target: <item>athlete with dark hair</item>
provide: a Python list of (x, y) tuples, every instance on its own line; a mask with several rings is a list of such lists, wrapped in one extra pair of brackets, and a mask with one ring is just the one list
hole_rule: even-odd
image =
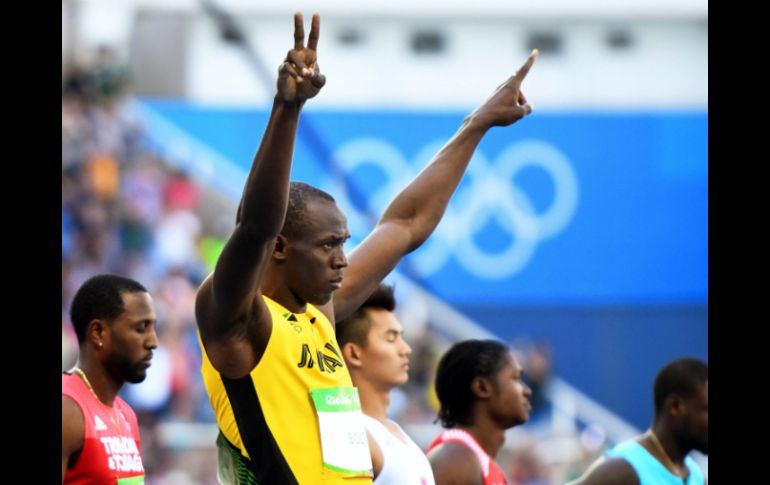
[(372, 461), (375, 485), (433, 485), (434, 481), (430, 465), (422, 451), (395, 421), (387, 419), (390, 400), (390, 391), (407, 382), (411, 348), (403, 337), (403, 328), (393, 313), (396, 305), (393, 288), (382, 283), (353, 314), (336, 324), (337, 339), (354, 384), (359, 392)]
[(504, 443), (505, 430), (528, 421), (531, 408), (528, 399), (532, 392), (522, 379), (522, 370), (514, 355), (506, 345), (494, 340), (469, 340), (456, 343), (440, 359), (435, 380), (435, 390), (440, 403), (439, 418), (446, 431), (442, 432), (429, 446), (427, 455), (433, 469), (436, 484), (479, 485), (501, 485), (507, 483), (504, 474), (494, 459)]
[(652, 425), (646, 433), (616, 446), (595, 462), (581, 478), (570, 483), (574, 485), (703, 485), (705, 481), (704, 475), (693, 459), (687, 456), (693, 449), (708, 455), (708, 365), (702, 361), (694, 358), (681, 358), (670, 363), (661, 369), (655, 379), (653, 395), (655, 412)]
[(118, 275), (106, 274), (92, 277), (78, 289), (71, 305), (70, 315), (80, 347), (78, 361), (75, 367), (62, 375), (62, 483), (73, 484), (98, 483), (142, 483), (144, 472), (140, 451), (140, 436), (136, 417), (132, 409), (117, 394), (125, 382), (136, 383), (144, 380), (158, 341), (155, 331), (156, 318), (151, 297), (145, 288), (136, 281)]

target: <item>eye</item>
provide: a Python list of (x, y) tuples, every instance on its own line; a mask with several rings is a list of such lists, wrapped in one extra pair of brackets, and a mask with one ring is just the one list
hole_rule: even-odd
[(325, 242), (323, 245), (324, 248), (327, 249), (333, 249), (334, 247), (334, 243), (332, 242)]

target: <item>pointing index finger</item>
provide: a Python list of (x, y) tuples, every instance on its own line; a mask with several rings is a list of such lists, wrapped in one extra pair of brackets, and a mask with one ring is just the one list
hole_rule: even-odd
[(539, 55), (539, 50), (534, 48), (529, 57), (523, 66), (516, 72), (515, 77), (515, 82), (517, 89), (521, 84), (521, 83), (528, 73), (530, 69)]
[(317, 47), (320, 31), (320, 16), (318, 13), (314, 13), (312, 17), (311, 24), (311, 29), (308, 40), (308, 49), (315, 51)]
[(304, 34), (303, 17), (300, 12), (296, 12), (294, 15), (295, 29), (294, 34), (295, 44), (294, 48), (297, 50), (300, 50), (304, 48)]

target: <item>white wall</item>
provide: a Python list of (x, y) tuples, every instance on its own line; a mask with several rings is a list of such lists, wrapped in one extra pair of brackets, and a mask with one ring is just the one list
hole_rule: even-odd
[[(408, 38), (415, 27), (433, 27), (425, 21), (383, 20), (350, 20), (323, 17), (318, 63), (327, 77), (327, 85), (314, 104), (320, 106), (372, 108), (427, 106), (452, 109), (472, 107), (484, 99), (497, 85), (514, 72), (527, 57), (526, 36), (533, 29), (557, 32), (563, 37), (563, 51), (559, 56), (541, 56), (525, 83), (525, 94), (541, 108), (614, 108), (703, 107), (708, 103), (708, 30), (706, 24), (687, 21), (635, 21), (622, 24), (634, 39), (631, 47), (622, 51), (611, 50), (604, 40), (608, 30), (618, 24), (598, 21), (539, 21), (533, 22), (489, 20), (442, 22), (439, 28), (447, 37), (447, 49), (438, 55), (418, 55), (411, 51)], [(266, 91), (239, 51), (220, 41), (208, 18), (196, 20), (191, 32), (188, 95), (194, 99), (209, 102), (265, 103), (272, 92)], [(275, 70), (292, 44), (292, 19), (263, 17), (259, 19), (241, 19), (256, 49), (269, 68)], [(344, 46), (337, 41), (337, 33), (350, 25), (359, 25), (366, 38), (360, 46)]]
[[(309, 17), (313, 9), (322, 11), (319, 63), (329, 82), (314, 103), (314, 107), (380, 108), (427, 107), (434, 109), (469, 109), (480, 102), (527, 58), (527, 35), (534, 30), (559, 33), (564, 41), (560, 56), (541, 56), (524, 85), (526, 95), (540, 109), (565, 109), (702, 108), (708, 105), (708, 4), (700, 0), (651, 1), (622, 0), (604, 8), (596, 0), (541, 0), (537, 2), (442, 2), (439, 10), (437, 0), (352, 2), (346, 8), (336, 0), (309, 3), (221, 0), (220, 5), (235, 5), (237, 17), (269, 72), (274, 73), (292, 43), (293, 24), (290, 12), (301, 9)], [(241, 51), (222, 41), (213, 23), (197, 2), (186, 0), (63, 0), (63, 25), (66, 3), (77, 3), (78, 49), (84, 53), (101, 43), (113, 46), (127, 58), (133, 41), (131, 27), (138, 11), (167, 15), (181, 15), (188, 19), (183, 97), (203, 103), (261, 105), (270, 102), (274, 86), (265, 86)], [(446, 51), (436, 55), (416, 55), (408, 44), (415, 29), (436, 29), (446, 35)], [(624, 28), (634, 40), (628, 50), (611, 50), (605, 41), (609, 29)], [(338, 42), (339, 32), (353, 27), (363, 34), (363, 43), (349, 47)]]

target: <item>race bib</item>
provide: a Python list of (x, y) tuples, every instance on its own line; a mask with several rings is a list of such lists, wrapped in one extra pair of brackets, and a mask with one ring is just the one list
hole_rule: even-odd
[(323, 461), (324, 467), (348, 477), (359, 476), (373, 476), (371, 458), (362, 415), (358, 391), (355, 387), (342, 386), (333, 388), (313, 389), (310, 393), (318, 416), (321, 439)]

